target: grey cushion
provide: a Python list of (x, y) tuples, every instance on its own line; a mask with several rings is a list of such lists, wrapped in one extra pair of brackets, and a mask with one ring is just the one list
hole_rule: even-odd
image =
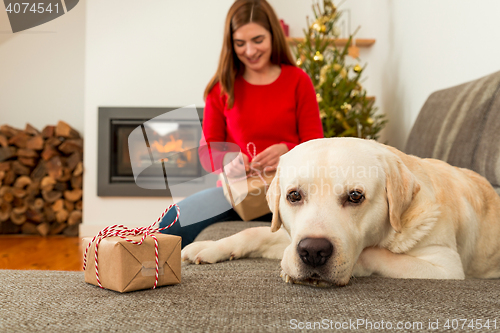
[(214, 240), (218, 240), (225, 237), (238, 233), (238, 232), (251, 227), (269, 226), (272, 224), (269, 222), (260, 222), (256, 221), (246, 222), (234, 221), (236, 222), (224, 222), (216, 223), (206, 228), (196, 237), (195, 241)]
[[(372, 325), (381, 325), (381, 321), (394, 325), (391, 331), (402, 332), (426, 332), (430, 321), (439, 320), (439, 332), (444, 331), (445, 320), (462, 319), (482, 319), (483, 323), (488, 319), (497, 321), (497, 329), (490, 328), (491, 333), (500, 329), (500, 309), (500, 280), (433, 281), (429, 280), (399, 280), (376, 277), (355, 279), (346, 288), (315, 288), (307, 286), (285, 284), (279, 276), (279, 260), (245, 259), (210, 265), (191, 265), (182, 267), (182, 284), (123, 294), (86, 284), (82, 272), (26, 271), (0, 270), (0, 332), (210, 332), (285, 332), (302, 322), (333, 321), (334, 329), (316, 331), (334, 331), (336, 323), (363, 320), (370, 321), (370, 324), (360, 325), (357, 331), (387, 332), (383, 329), (375, 329)], [(397, 322), (422, 322), (422, 329), (395, 330)], [(347, 329), (339, 331), (351, 332)]]
[(453, 87), (435, 92), (428, 98), (416, 120), (408, 139), (405, 152), (424, 158), (436, 158), (447, 162), (455, 166), (471, 169), (486, 177), (500, 195), (500, 71), (483, 78)]

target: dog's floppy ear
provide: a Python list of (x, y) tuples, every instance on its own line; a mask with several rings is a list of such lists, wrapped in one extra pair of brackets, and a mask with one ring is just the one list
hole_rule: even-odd
[(414, 197), (420, 191), (420, 186), (415, 176), (408, 168), (398, 156), (394, 155), (387, 158), (386, 175), (386, 187), (389, 209), (389, 213), (390, 223), (394, 230), (399, 233), (402, 229), (402, 225), (401, 218), (404, 212), (409, 208)]
[(278, 231), (280, 228), (282, 223), (279, 212), (279, 203), (281, 194), (281, 190), (279, 184), (279, 168), (278, 168), (274, 177), (270, 185), (266, 194), (266, 198), (270, 209), (273, 214), (271, 227), (271, 231), (274, 232)]

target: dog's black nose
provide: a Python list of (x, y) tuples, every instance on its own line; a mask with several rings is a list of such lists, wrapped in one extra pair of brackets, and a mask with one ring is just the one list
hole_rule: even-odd
[(299, 255), (302, 261), (307, 265), (314, 267), (320, 266), (325, 264), (328, 258), (332, 255), (333, 251), (333, 246), (327, 239), (323, 238), (306, 238), (301, 240), (298, 244), (297, 249)]

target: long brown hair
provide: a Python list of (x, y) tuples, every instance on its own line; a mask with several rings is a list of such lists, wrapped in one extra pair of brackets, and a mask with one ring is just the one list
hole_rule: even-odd
[(218, 66), (216, 73), (210, 81), (205, 90), (204, 95), (204, 100), (217, 82), (219, 82), (221, 89), (221, 94), (227, 94), (227, 100), (228, 108), (232, 108), (234, 101), (234, 82), (237, 75), (243, 75), (244, 71), (244, 65), (238, 58), (234, 50), (233, 43), (233, 34), (239, 27), (252, 22), (260, 25), (270, 32), (272, 40), (272, 51), (270, 59), (271, 63), (276, 65), (285, 64), (296, 66), (287, 43), (286, 39), (277, 17), (273, 9), (266, 0), (236, 0), (229, 10), (226, 19), (224, 31), (224, 38)]

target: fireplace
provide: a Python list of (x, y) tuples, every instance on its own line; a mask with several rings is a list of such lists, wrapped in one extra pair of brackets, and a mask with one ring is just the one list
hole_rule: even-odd
[[(98, 196), (167, 196), (184, 197), (215, 185), (218, 176), (206, 172), (202, 167), (199, 159), (198, 148), (201, 135), (201, 128), (202, 110), (196, 110), (194, 106), (183, 108), (141, 108), (99, 107), (98, 142)], [(173, 185), (182, 184), (174, 189)]]

